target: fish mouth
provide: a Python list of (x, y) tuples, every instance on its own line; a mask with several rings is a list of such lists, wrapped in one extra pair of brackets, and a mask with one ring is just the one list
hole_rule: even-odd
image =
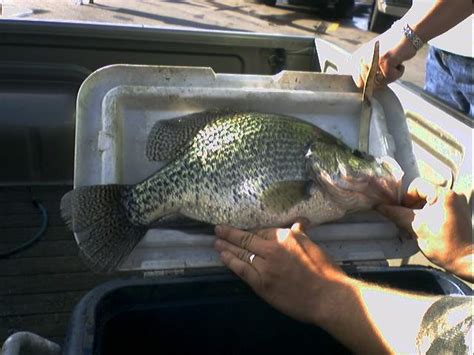
[(370, 207), (380, 204), (399, 204), (401, 199), (401, 183), (404, 173), (397, 161), (389, 156), (376, 158), (373, 167), (373, 173), (363, 175), (358, 177), (348, 176), (343, 176), (338, 182), (339, 186), (360, 194), (367, 199), (367, 204), (371, 205)]
[(399, 204), (401, 183), (395, 179), (389, 179), (377, 176), (366, 176), (357, 178), (349, 177), (340, 178), (333, 186), (332, 193), (340, 196), (339, 200), (344, 204), (353, 205), (352, 208), (369, 208), (379, 204)]

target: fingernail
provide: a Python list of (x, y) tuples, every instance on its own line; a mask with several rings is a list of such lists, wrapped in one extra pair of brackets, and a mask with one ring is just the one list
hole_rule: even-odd
[(215, 228), (215, 234), (219, 235), (220, 234), (222, 233), (222, 226), (218, 225), (216, 225)]
[(217, 239), (214, 244), (215, 248), (220, 249), (221, 246), (222, 248), (222, 244), (221, 240)]

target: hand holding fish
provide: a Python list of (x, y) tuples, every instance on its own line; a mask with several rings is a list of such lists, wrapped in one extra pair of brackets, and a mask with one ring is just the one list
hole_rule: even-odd
[(275, 308), (293, 318), (319, 326), (331, 334), (350, 349), (358, 353), (369, 353), (386, 354), (389, 348), (375, 328), (370, 318), (367, 318), (360, 294), (364, 284), (347, 276), (323, 251), (306, 236), (301, 223), (296, 223), (289, 229), (271, 228), (250, 232), (223, 226), (216, 227), (216, 234), (218, 238), (215, 243), (215, 247), (220, 253), (221, 261), (248, 284), (258, 295)]
[[(225, 226), (216, 227), (217, 240), (215, 246), (220, 253), (222, 261), (255, 291), (263, 299), (278, 310), (298, 320), (311, 323), (324, 329), (354, 353), (365, 354), (422, 353), (443, 336), (442, 332), (431, 332), (424, 343), (420, 342), (416, 334), (426, 334), (425, 330), (431, 328), (421, 322), (441, 324), (445, 313), (441, 312), (439, 318), (427, 320), (425, 314), (439, 302), (452, 302), (439, 296), (420, 295), (379, 286), (351, 278), (330, 261), (328, 256), (306, 236), (300, 223), (296, 223), (289, 229), (263, 229), (252, 233)], [(469, 326), (462, 332), (456, 326), (457, 322), (438, 327), (443, 331), (447, 329), (458, 334), (448, 344), (469, 344)], [(461, 321), (467, 322), (471, 316), (471, 298), (456, 298), (455, 308), (462, 315)], [(437, 198), (446, 201), (441, 204), (456, 211), (460, 206), (452, 192)], [(424, 195), (419, 191), (418, 200)], [(449, 226), (453, 222), (446, 222)]]
[(471, 212), (466, 197), (451, 190), (435, 186), (422, 179), (414, 179), (404, 199), (404, 206), (379, 206), (378, 211), (394, 221), (398, 225), (407, 230), (417, 239), (419, 248), (427, 258), (435, 264), (467, 280), (473, 280), (473, 271), (472, 256), (474, 252), (472, 237)]
[[(221, 259), (226, 265), (253, 288), (255, 292), (276, 308), (288, 315), (302, 321), (313, 323), (321, 323), (324, 311), (321, 307), (321, 300), (330, 296), (325, 294), (325, 290), (332, 289), (329, 285), (347, 277), (337, 266), (333, 264), (327, 255), (307, 237), (302, 228), (302, 223), (296, 223), (289, 229), (263, 229), (253, 233), (236, 229), (226, 226), (216, 226), (216, 233), (218, 237), (214, 246), (220, 253)], [(251, 255), (255, 256), (250, 260)]]

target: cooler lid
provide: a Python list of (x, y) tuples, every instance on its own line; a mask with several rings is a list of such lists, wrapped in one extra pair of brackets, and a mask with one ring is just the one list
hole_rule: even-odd
[[(350, 76), (305, 72), (284, 71), (273, 76), (263, 75), (217, 74), (210, 68), (126, 65), (113, 65), (97, 70), (86, 79), (79, 92), (77, 106), (74, 187), (101, 184), (133, 184), (143, 180), (159, 169), (162, 163), (149, 161), (145, 155), (146, 140), (151, 129), (158, 120), (168, 119), (210, 109), (229, 109), (279, 113), (309, 121), (341, 139), (355, 149), (358, 144), (358, 131), (361, 108), (361, 93), (354, 85)], [(377, 260), (407, 257), (417, 252), (416, 243), (393, 224), (374, 211), (349, 215), (338, 221), (318, 226), (308, 231), (309, 236), (339, 262)], [(150, 230), (118, 269), (122, 271), (184, 269), (222, 266), (217, 253), (213, 248), (214, 234), (208, 232), (158, 228)], [(403, 109), (395, 96), (388, 88), (376, 93), (373, 99), (369, 143), (369, 152), (375, 156), (389, 155), (397, 160), (404, 172), (403, 189), (418, 173)]]

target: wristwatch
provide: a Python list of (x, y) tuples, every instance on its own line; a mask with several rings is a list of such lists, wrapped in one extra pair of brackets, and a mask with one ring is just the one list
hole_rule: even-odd
[(415, 48), (417, 50), (421, 49), (423, 47), (424, 43), (420, 38), (419, 36), (415, 34), (408, 24), (407, 23), (403, 29), (403, 32), (405, 36), (411, 43)]

